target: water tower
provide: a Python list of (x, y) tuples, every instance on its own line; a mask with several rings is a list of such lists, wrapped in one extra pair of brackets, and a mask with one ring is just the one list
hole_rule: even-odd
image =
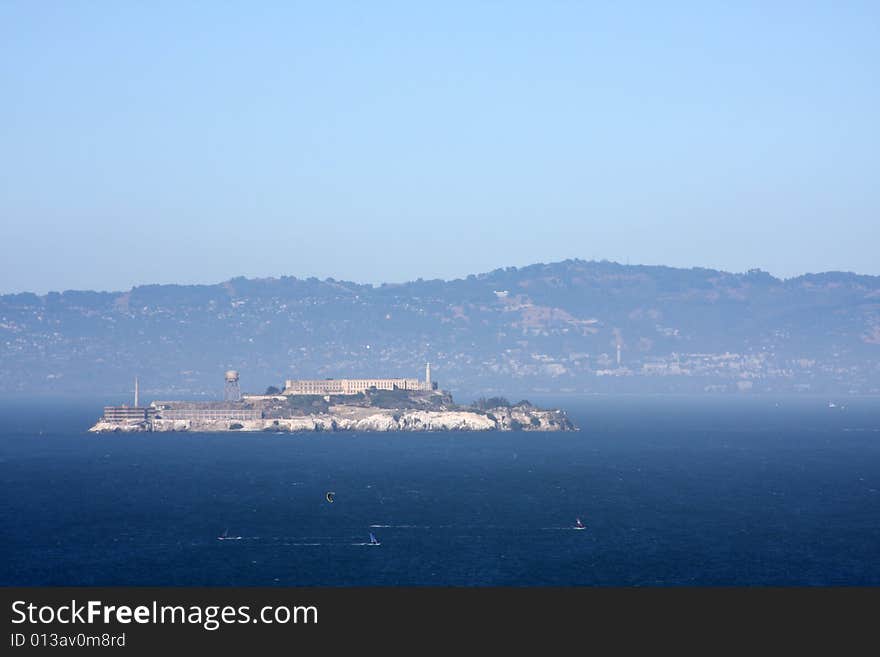
[(239, 373), (234, 370), (228, 370), (225, 374), (225, 378), (224, 401), (240, 401), (241, 397), (239, 382)]

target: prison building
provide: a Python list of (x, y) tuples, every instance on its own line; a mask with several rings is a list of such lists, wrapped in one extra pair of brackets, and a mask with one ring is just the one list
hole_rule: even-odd
[(152, 418), (155, 414), (155, 409), (148, 407), (136, 407), (124, 405), (120, 406), (104, 406), (103, 420), (110, 422), (131, 422), (144, 421)]
[(370, 389), (387, 390), (429, 391), (437, 389), (437, 385), (431, 381), (430, 363), (426, 364), (425, 380), (414, 378), (372, 378), (297, 380), (286, 380), (282, 395), (354, 395), (363, 393)]
[(202, 421), (247, 420), (258, 420), (262, 418), (262, 412), (258, 409), (228, 408), (203, 408), (192, 407), (188, 408), (168, 408), (158, 411), (160, 419), (177, 420)]
[(154, 401), (151, 405), (156, 409), (157, 417), (161, 419), (176, 420), (205, 421), (241, 420), (258, 420), (262, 418), (262, 411), (249, 405), (238, 402), (204, 402), (182, 401)]
[(365, 392), (370, 389), (387, 390), (402, 390), (423, 391), (432, 390), (431, 385), (420, 379), (408, 378), (396, 378), (392, 379), (335, 379), (313, 380), (287, 380), (282, 394), (287, 395), (353, 395)]

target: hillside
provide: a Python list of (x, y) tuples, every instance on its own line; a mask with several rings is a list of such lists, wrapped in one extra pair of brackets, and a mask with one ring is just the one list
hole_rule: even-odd
[(41, 296), (26, 293), (0, 296), (0, 393), (74, 392), (125, 393), (138, 373), (145, 394), (217, 397), (222, 391), (222, 371), (231, 368), (242, 372), (242, 388), (256, 393), (285, 379), (371, 375), (417, 376), (429, 360), (441, 386), (461, 396), (598, 391), (695, 391), (880, 393), (880, 277), (831, 272), (781, 280), (758, 270), (742, 273), (570, 260), (556, 263), (502, 269), (453, 281), (419, 280), (403, 284), (373, 286), (329, 279), (235, 279), (214, 285), (149, 285), (122, 292), (69, 291)]

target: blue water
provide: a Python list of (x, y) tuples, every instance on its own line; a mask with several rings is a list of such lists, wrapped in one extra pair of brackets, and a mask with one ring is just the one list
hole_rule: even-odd
[[(788, 398), (599, 396), (559, 400), (583, 429), (579, 433), (293, 434), (183, 434), (89, 435), (84, 432), (99, 411), (100, 402), (4, 403), (0, 408), (0, 585), (880, 585), (880, 399), (836, 399), (846, 407), (828, 408), (828, 400)], [(372, 530), (381, 542), (380, 547), (363, 546)], [(587, 523), (585, 532), (570, 529), (578, 515)], [(225, 529), (242, 540), (217, 541)], [(335, 503), (325, 501), (326, 491), (336, 491)]]

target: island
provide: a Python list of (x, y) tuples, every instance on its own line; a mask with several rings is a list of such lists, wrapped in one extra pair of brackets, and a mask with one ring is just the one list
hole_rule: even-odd
[(135, 405), (105, 406), (103, 415), (89, 432), (287, 432), (356, 431), (360, 432), (491, 431), (574, 431), (579, 430), (562, 409), (541, 409), (524, 400), (512, 404), (503, 397), (482, 398), (469, 405), (457, 405), (449, 392), (441, 390), (431, 379), (428, 365), (425, 379), (349, 379), (287, 380), (283, 389), (271, 387), (263, 394), (238, 394), (238, 372), (226, 371), (225, 401), (154, 401), (146, 406), (139, 406), (136, 383)]

